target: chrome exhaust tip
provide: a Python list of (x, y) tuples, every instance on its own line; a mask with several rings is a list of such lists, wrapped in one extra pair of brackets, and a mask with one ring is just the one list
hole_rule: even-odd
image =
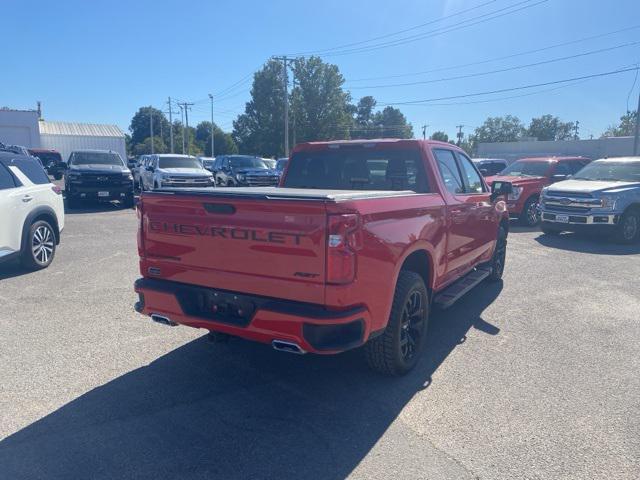
[(156, 314), (151, 314), (151, 319), (155, 322), (163, 325), (170, 326), (177, 326), (178, 324), (167, 317), (162, 315)]
[(300, 355), (308, 353), (303, 349), (297, 344), (292, 342), (280, 340), (272, 340), (272, 346), (275, 350), (289, 353), (300, 354)]

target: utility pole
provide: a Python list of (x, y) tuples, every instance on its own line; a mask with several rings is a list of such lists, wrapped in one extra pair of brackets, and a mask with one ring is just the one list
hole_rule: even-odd
[(186, 148), (185, 145), (185, 139), (188, 135), (188, 126), (189, 128), (188, 119), (188, 111), (194, 103), (184, 102), (178, 104), (184, 112), (185, 124), (183, 127), (183, 155), (185, 152), (185, 150), (188, 155), (190, 150), (189, 145), (188, 138), (186, 141)]
[(180, 153), (184, 154), (185, 152), (185, 139), (184, 118), (184, 110), (182, 104), (178, 103), (178, 107), (180, 108), (181, 117), (182, 135), (182, 152)]
[(170, 126), (170, 152), (174, 154), (174, 141), (173, 132), (172, 111), (172, 107), (171, 98), (169, 95), (168, 100), (168, 104), (169, 110), (168, 110)]
[(578, 135), (579, 129), (579, 121), (576, 121), (574, 127), (574, 139), (577, 140), (579, 139), (579, 133)]
[(211, 103), (211, 158), (215, 157), (214, 150), (214, 118), (213, 107), (214, 109), (213, 100), (213, 95), (209, 93), (208, 97), (209, 96)]
[(289, 108), (288, 101), (288, 62), (291, 61), (287, 56), (283, 56), (279, 57), (272, 57), (275, 59), (283, 62), (283, 73), (284, 95), (284, 152), (286, 157), (290, 156), (289, 155), (289, 129), (288, 112)]
[(154, 143), (153, 124), (153, 111), (151, 106), (150, 109), (150, 129), (151, 149), (151, 154), (154, 154)]
[(458, 139), (457, 144), (459, 146), (461, 145), (464, 134), (463, 135), (462, 128), (465, 126), (463, 125), (459, 125), (455, 127), (458, 129), (457, 138)]
[(636, 118), (634, 136), (634, 142), (633, 155), (636, 156), (639, 154), (640, 142), (640, 93), (639, 91), (638, 105), (636, 113)]
[[(293, 133), (292, 131), (293, 140), (292, 144), (295, 146), (297, 142), (296, 141), (296, 106), (297, 105), (293, 104), (293, 121), (292, 119), (293, 127)], [(296, 85), (295, 72), (292, 79), (293, 91), (295, 91)], [(295, 101), (295, 93), (293, 93), (293, 98)]]
[(426, 140), (426, 132), (427, 128), (431, 125), (425, 124), (422, 126), (422, 130), (423, 140)]

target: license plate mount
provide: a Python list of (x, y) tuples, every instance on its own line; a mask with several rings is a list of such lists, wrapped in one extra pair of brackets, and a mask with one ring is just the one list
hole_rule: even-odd
[(556, 219), (555, 217), (556, 222), (561, 223), (569, 223), (569, 215), (556, 215)]

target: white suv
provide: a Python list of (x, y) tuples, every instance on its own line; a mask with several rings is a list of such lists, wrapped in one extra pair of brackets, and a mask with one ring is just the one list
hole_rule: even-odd
[(61, 189), (51, 183), (47, 174), (35, 158), (22, 156), (5, 150), (0, 150), (0, 262), (17, 257), (25, 267), (35, 270), (48, 267), (53, 260), (64, 224), (64, 208)]
[(186, 155), (170, 154), (156, 154), (147, 156), (140, 167), (139, 180), (141, 190), (151, 190), (164, 187), (215, 187), (214, 180), (212, 173), (205, 169), (200, 161), (195, 157)]

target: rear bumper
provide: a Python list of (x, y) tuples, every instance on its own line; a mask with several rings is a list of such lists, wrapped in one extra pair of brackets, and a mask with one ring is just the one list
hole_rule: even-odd
[(164, 280), (141, 278), (133, 285), (140, 298), (135, 307), (136, 311), (145, 315), (161, 315), (178, 324), (220, 332), (263, 343), (270, 343), (277, 340), (298, 344), (304, 351), (322, 354), (334, 354), (360, 346), (370, 337), (371, 316), (365, 307), (356, 307), (340, 310), (329, 310), (320, 305), (249, 295), (244, 293), (213, 289)]

